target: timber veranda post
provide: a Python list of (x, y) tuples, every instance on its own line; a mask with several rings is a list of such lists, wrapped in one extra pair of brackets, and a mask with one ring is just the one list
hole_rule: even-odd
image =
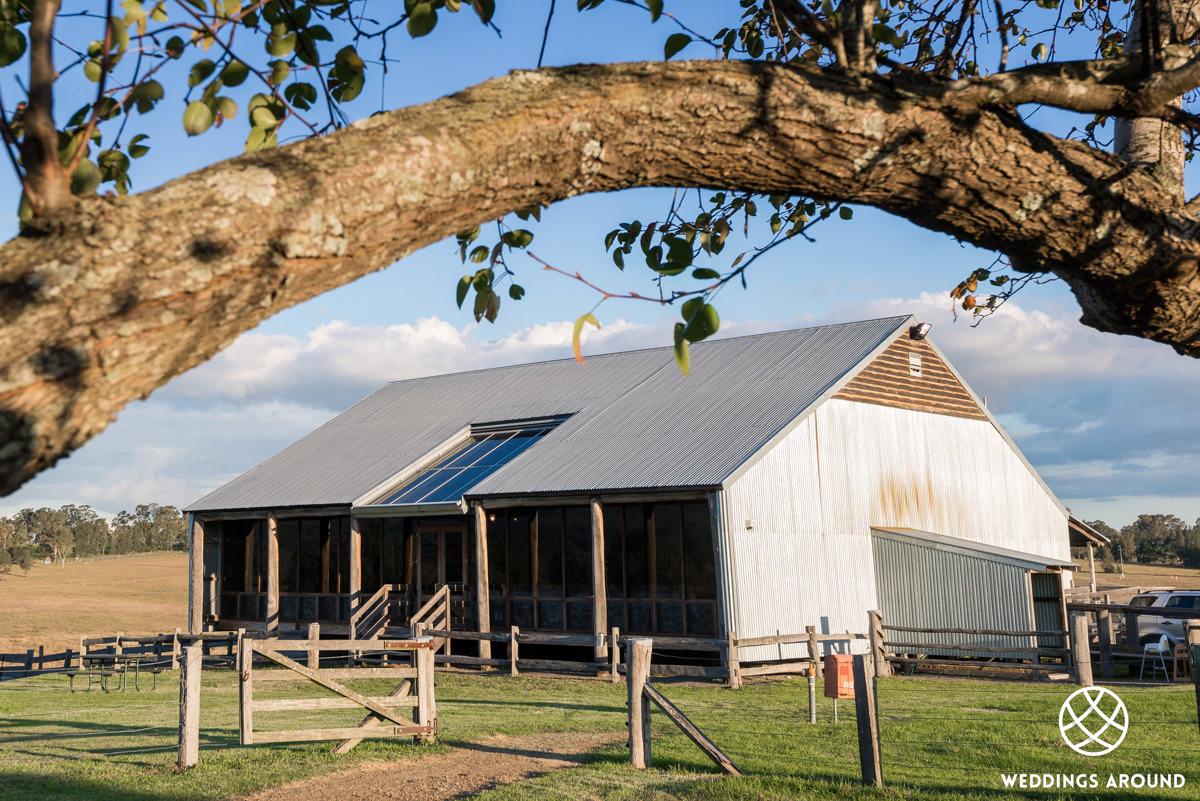
[(1188, 647), (1190, 655), (1192, 677), (1195, 689), (1198, 727), (1200, 724), (1200, 623), (1194, 622), (1189, 624), (1186, 633)]
[[(482, 504), (476, 504), (475, 511), (476, 592), (475, 594), (478, 631), (485, 634), (490, 632), (490, 606), (489, 559), (487, 537), (487, 522), (488, 513)], [(478, 657), (485, 659), (491, 659), (491, 639), (481, 638), (478, 644)], [(487, 669), (481, 665), (480, 669)]]
[(626, 665), (630, 762), (634, 769), (644, 769), (651, 764), (650, 705), (643, 692), (649, 677), (652, 654), (653, 640), (648, 638), (628, 639)]

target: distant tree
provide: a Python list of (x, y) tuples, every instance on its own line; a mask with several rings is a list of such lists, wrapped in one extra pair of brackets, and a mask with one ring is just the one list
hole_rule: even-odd
[(34, 510), (23, 510), (20, 514), (27, 517), (27, 525), (39, 554), (65, 566), (66, 559), (73, 554), (75, 545), (74, 533), (69, 524), (67, 514), (61, 510), (45, 508)]
[(112, 537), (112, 553), (128, 553), (158, 550), (171, 550), (186, 542), (186, 526), (181, 512), (175, 507), (151, 503), (136, 505), (134, 512), (122, 511), (113, 518)]
[(110, 529), (108, 521), (89, 506), (66, 505), (61, 508), (74, 535), (76, 555), (87, 556), (105, 553), (109, 545)]
[(1186, 523), (1174, 515), (1154, 514), (1142, 514), (1131, 524), (1122, 529), (1122, 538), (1128, 532), (1136, 544), (1137, 560), (1143, 563), (1176, 563), (1180, 560), (1176, 551), (1181, 533), (1187, 529)]
[(27, 576), (34, 560), (34, 549), (30, 544), (23, 543), (12, 548), (12, 558), (13, 564), (17, 565)]

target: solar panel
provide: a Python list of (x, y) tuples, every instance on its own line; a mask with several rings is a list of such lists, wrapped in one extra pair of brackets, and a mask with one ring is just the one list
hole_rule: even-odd
[(475, 436), (462, 447), (439, 462), (423, 469), (382, 501), (382, 505), (458, 503), (465, 492), (514, 459), (553, 429), (554, 425), (541, 425), (536, 427), (501, 430)]

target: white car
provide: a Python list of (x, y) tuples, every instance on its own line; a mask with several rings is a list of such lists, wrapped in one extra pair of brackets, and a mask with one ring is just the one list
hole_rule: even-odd
[[(1158, 591), (1137, 595), (1130, 602), (1130, 606), (1158, 608), (1177, 610), (1195, 610), (1194, 618), (1200, 619), (1200, 591)], [(1185, 625), (1190, 621), (1182, 618), (1157, 617), (1150, 615), (1140, 615), (1138, 622), (1139, 643), (1143, 644), (1159, 640), (1164, 633), (1174, 643), (1186, 641)]]

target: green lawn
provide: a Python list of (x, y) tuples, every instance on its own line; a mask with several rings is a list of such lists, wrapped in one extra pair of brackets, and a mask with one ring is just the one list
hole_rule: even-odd
[[(1127, 704), (1133, 726), (1124, 744), (1112, 754), (1094, 759), (1077, 755), (1058, 742), (1058, 707), (1074, 687), (1001, 682), (895, 678), (879, 683), (885, 792), (859, 788), (853, 701), (842, 701), (841, 722), (833, 725), (831, 701), (820, 697), (818, 726), (807, 723), (807, 684), (803, 679), (754, 684), (735, 692), (715, 686), (665, 684), (660, 687), (745, 770), (746, 778), (725, 778), (660, 713), (654, 713), (654, 768), (632, 771), (622, 747), (598, 752), (583, 768), (561, 771), (484, 794), (486, 801), (557, 799), (829, 799), (894, 797), (919, 799), (1196, 798), (1200, 789), (1200, 743), (1192, 685), (1115, 687)], [(407, 758), (414, 746), (367, 740), (348, 756), (333, 757), (327, 743), (241, 748), (236, 743), (236, 685), (231, 671), (214, 671), (204, 675), (200, 767), (182, 774), (173, 768), (177, 699), (173, 676), (153, 693), (67, 693), (62, 675), (0, 683), (0, 801), (218, 799), (372, 760)], [(489, 735), (561, 731), (624, 731), (624, 686), (593, 680), (438, 673), (436, 693), (443, 741), (478, 740)], [(1003, 789), (1001, 772), (1099, 774), (1102, 786), (1110, 773), (1183, 773), (1189, 782), (1184, 789), (1021, 791)], [(343, 725), (358, 721), (352, 712), (259, 714), (255, 727), (300, 728), (311, 724)], [(364, 682), (355, 688), (382, 695), (387, 684)]]

